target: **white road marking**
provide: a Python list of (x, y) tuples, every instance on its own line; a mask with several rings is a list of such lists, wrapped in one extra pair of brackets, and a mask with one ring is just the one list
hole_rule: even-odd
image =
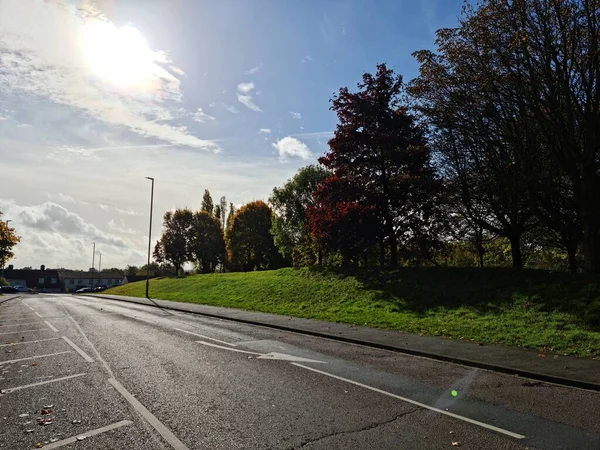
[(28, 306), (30, 310), (35, 311), (31, 306)]
[(297, 362), (318, 363), (327, 364), (327, 362), (300, 357), (292, 355), (279, 353), (274, 352), (262, 355), (257, 358), (258, 359), (280, 360), (293, 362)]
[(52, 325), (49, 321), (44, 321), (52, 331), (57, 332), (58, 332), (58, 329)]
[(82, 373), (49, 380), (31, 384), (16, 387), (7, 389), (4, 389), (0, 391), (1, 394), (7, 394), (16, 391), (28, 388), (52, 383), (71, 379), (79, 377), (86, 375), (86, 373)]
[(42, 316), (36, 311), (35, 313), (38, 317), (42, 318)]
[(248, 354), (262, 356), (262, 354), (260, 353), (242, 350), (228, 347), (224, 347), (219, 345), (207, 342), (201, 341), (195, 341), (198, 343), (208, 346), (223, 349), (230, 351)]
[(108, 381), (134, 408), (139, 414), (143, 416), (145, 420), (149, 422), (160, 435), (176, 450), (189, 450), (179, 439), (148, 410), (114, 378), (110, 378)]
[(88, 362), (94, 362), (94, 360), (88, 355), (79, 347), (74, 343), (67, 337), (66, 336), (62, 336), (63, 341), (64, 340), (78, 353)]
[(16, 363), (17, 362), (28, 360), (37, 359), (47, 357), (60, 355), (68, 353), (73, 353), (70, 351), (62, 351), (64, 352), (59, 352), (50, 354), (40, 355), (12, 360), (9, 360), (0, 362), (0, 365)]
[(43, 328), (45, 329), (39, 329), (23, 330), (12, 332), (0, 333), (0, 335), (14, 334), (21, 333), (31, 332), (42, 331), (47, 331), (47, 328)]
[(374, 387), (342, 377), (297, 363), (291, 362), (292, 365), (299, 367), (342, 381), (385, 395), (392, 397), (419, 407), (467, 422), (477, 426), (481, 427), (501, 433), (517, 439), (524, 439), (526, 436), (516, 433), (497, 427), (446, 411), (403, 397)]
[[(142, 318), (126, 314), (120, 314), (126, 317), (133, 318), (131, 319), (137, 320), (154, 325), (157, 325), (157, 323), (149, 320), (143, 319)], [(118, 314), (120, 313), (116, 313)]]
[(238, 345), (231, 343), (230, 343), (214, 338), (196, 333), (177, 328), (174, 328), (175, 330), (189, 334), (199, 337), (217, 342), (228, 345), (234, 347)]
[(60, 338), (47, 338), (49, 339), (45, 339), (30, 341), (23, 341), (5, 344), (1, 344), (0, 347), (3, 347), (17, 345), (26, 344), (43, 342), (48, 341), (57, 340)]
[(87, 431), (78, 435), (52, 443), (43, 446), (44, 449), (53, 449), (77, 442), (79, 437), (85, 436), (86, 438), (110, 431), (114, 429), (134, 424), (133, 422), (128, 420), (124, 420), (119, 422), (103, 427), (93, 430)]

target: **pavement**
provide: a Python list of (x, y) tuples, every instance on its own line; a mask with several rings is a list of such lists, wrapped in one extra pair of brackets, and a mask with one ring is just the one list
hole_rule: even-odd
[(90, 449), (343, 449), (445, 449), (457, 447), (468, 449), (600, 449), (600, 393), (403, 353), (269, 327), (120, 300), (84, 296), (39, 294), (21, 296), (0, 304), (0, 450), (41, 448)]
[(157, 306), (168, 309), (269, 327), (337, 340), (446, 361), (489, 370), (526, 377), (541, 381), (600, 391), (600, 361), (555, 354), (545, 354), (525, 349), (490, 345), (462, 340), (453, 340), (430, 336), (426, 336), (361, 326), (307, 319), (236, 309), (189, 303), (102, 294), (92, 294), (104, 298)]

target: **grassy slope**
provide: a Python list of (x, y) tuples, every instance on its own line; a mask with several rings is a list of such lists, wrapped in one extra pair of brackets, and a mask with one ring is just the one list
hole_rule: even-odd
[[(379, 327), (481, 342), (509, 345), (600, 359), (600, 278), (539, 271), (516, 271), (501, 269), (408, 268), (392, 272), (345, 275), (314, 269), (283, 269), (275, 271), (199, 275), (182, 278), (164, 278), (151, 281), (151, 296), (160, 299), (207, 304)], [(145, 282), (140, 282), (118, 287), (107, 293), (144, 297)]]

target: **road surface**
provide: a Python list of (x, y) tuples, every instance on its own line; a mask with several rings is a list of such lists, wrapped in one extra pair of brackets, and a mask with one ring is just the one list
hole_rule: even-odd
[(86, 297), (41, 294), (24, 296), (0, 305), (0, 449), (62, 448), (67, 449), (444, 449), (600, 449), (600, 393), (535, 382), (531, 380), (309, 336), (116, 301)]

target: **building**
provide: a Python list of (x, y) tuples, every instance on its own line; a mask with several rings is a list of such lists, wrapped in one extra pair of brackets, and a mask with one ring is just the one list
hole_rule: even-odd
[(31, 269), (14, 269), (13, 265), (9, 265), (4, 271), (4, 276), (5, 278), (11, 286), (24, 286), (32, 289), (38, 292), (55, 293), (61, 292), (61, 286), (58, 271), (53, 269), (46, 270), (44, 265), (41, 265), (39, 270)]
[(123, 281), (123, 277), (120, 273), (99, 272), (91, 271), (93, 272), (76, 271), (62, 270), (58, 272), (61, 287), (63, 292), (74, 292), (79, 289), (86, 287), (91, 287), (102, 286), (108, 288), (121, 285)]

